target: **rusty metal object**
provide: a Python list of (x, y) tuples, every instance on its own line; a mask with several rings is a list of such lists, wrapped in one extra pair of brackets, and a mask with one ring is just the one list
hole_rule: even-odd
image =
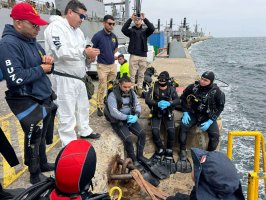
[(129, 180), (133, 178), (131, 174), (129, 173), (128, 172), (136, 168), (135, 167), (133, 164), (132, 160), (129, 158), (124, 159), (126, 160), (121, 159), (118, 155), (112, 165), (111, 167), (112, 169), (110, 171), (109, 178), (110, 182), (112, 180)]

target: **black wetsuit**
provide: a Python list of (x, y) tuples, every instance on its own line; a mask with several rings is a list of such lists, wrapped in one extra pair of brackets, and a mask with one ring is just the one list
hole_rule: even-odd
[(186, 147), (187, 134), (190, 128), (195, 125), (199, 125), (205, 122), (210, 119), (214, 121), (207, 130), (209, 138), (208, 151), (212, 151), (215, 150), (219, 142), (219, 129), (216, 121), (219, 116), (224, 108), (225, 100), (225, 96), (223, 92), (219, 88), (216, 84), (211, 84), (210, 86), (202, 87), (199, 84), (199, 82), (195, 82), (195, 84), (191, 84), (185, 89), (181, 97), (182, 104), (181, 102), (183, 112), (188, 112), (191, 119), (188, 124), (183, 124), (181, 121), (179, 135), (180, 149), (185, 151)]
[[(111, 116), (115, 119), (114, 123), (110, 122), (113, 129), (123, 141), (125, 149), (128, 155), (133, 161), (133, 162), (137, 161), (137, 157), (139, 157), (143, 156), (143, 154), (145, 143), (146, 135), (144, 130), (138, 122), (132, 123), (131, 124), (127, 123), (127, 115), (139, 115), (141, 111), (141, 108), (135, 92), (131, 90), (128, 95), (123, 95), (123, 92), (117, 86), (114, 91), (109, 94), (107, 100), (107, 106)], [(133, 142), (132, 141), (131, 132), (138, 137), (137, 148), (137, 156), (134, 152)]]
[[(175, 129), (174, 116), (172, 111), (176, 107), (179, 102), (179, 99), (176, 91), (174, 87), (168, 85), (166, 90), (161, 90), (157, 81), (154, 85), (154, 88), (151, 88), (148, 93), (145, 99), (146, 104), (151, 108), (151, 112), (152, 116), (151, 121), (151, 125), (153, 137), (153, 140), (158, 150), (160, 149), (164, 149), (164, 146), (160, 137), (161, 123), (162, 121), (166, 129), (168, 135), (166, 148), (168, 149), (172, 149), (173, 147), (175, 135)], [(158, 102), (162, 100), (164, 100), (170, 102), (171, 106), (167, 108), (162, 110), (158, 107)]]

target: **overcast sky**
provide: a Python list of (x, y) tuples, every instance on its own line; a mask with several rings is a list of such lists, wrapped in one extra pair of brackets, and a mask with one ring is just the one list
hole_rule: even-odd
[[(175, 28), (185, 16), (190, 26), (194, 31), (194, 26), (197, 22), (206, 34), (210, 33), (215, 37), (231, 37), (266, 36), (266, 0), (142, 0), (142, 10), (146, 15), (146, 17), (152, 21), (157, 27), (157, 19), (161, 18), (161, 24), (165, 25), (167, 20), (168, 24), (171, 18), (173, 18)], [(105, 0), (105, 2), (110, 2), (110, 0)], [(131, 0), (132, 3), (135, 0)], [(113, 2), (118, 2), (117, 0)]]

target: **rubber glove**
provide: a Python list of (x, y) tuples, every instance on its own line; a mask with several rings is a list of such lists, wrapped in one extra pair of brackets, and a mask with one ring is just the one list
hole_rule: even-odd
[(188, 125), (190, 120), (191, 120), (190, 116), (189, 116), (188, 112), (184, 112), (182, 118), (182, 123)]
[(205, 131), (208, 130), (208, 129), (211, 125), (213, 122), (213, 120), (209, 119), (209, 120), (205, 122), (200, 125), (200, 129), (201, 131)]
[(137, 115), (129, 115), (128, 118), (127, 123), (136, 123), (138, 119)]
[(165, 107), (166, 108), (170, 106), (171, 105), (170, 102), (163, 100), (162, 99), (163, 103), (162, 101), (163, 107)]
[(162, 100), (158, 102), (158, 107), (162, 109), (163, 111), (164, 107), (163, 104), (163, 100)]
[(133, 115), (128, 115), (127, 118), (127, 123), (132, 123), (128, 121), (131, 121), (133, 119)]

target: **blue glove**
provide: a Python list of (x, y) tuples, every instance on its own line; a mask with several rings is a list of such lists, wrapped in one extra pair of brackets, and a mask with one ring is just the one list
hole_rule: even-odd
[(136, 123), (138, 119), (137, 115), (128, 115), (127, 119), (127, 123)]
[(163, 104), (163, 100), (162, 100), (158, 102), (158, 107), (162, 109), (163, 111), (164, 107)]
[(184, 112), (182, 118), (182, 123), (188, 125), (190, 120), (191, 120), (190, 116), (189, 116), (188, 112)]
[(171, 105), (170, 102), (163, 100), (163, 106), (166, 108), (170, 106)]
[(162, 109), (162, 110), (170, 106), (170, 102), (163, 100), (162, 100), (158, 102), (158, 107)]
[(201, 131), (205, 131), (208, 130), (208, 129), (211, 125), (213, 122), (213, 120), (209, 119), (209, 120), (205, 122), (200, 125), (200, 129)]

